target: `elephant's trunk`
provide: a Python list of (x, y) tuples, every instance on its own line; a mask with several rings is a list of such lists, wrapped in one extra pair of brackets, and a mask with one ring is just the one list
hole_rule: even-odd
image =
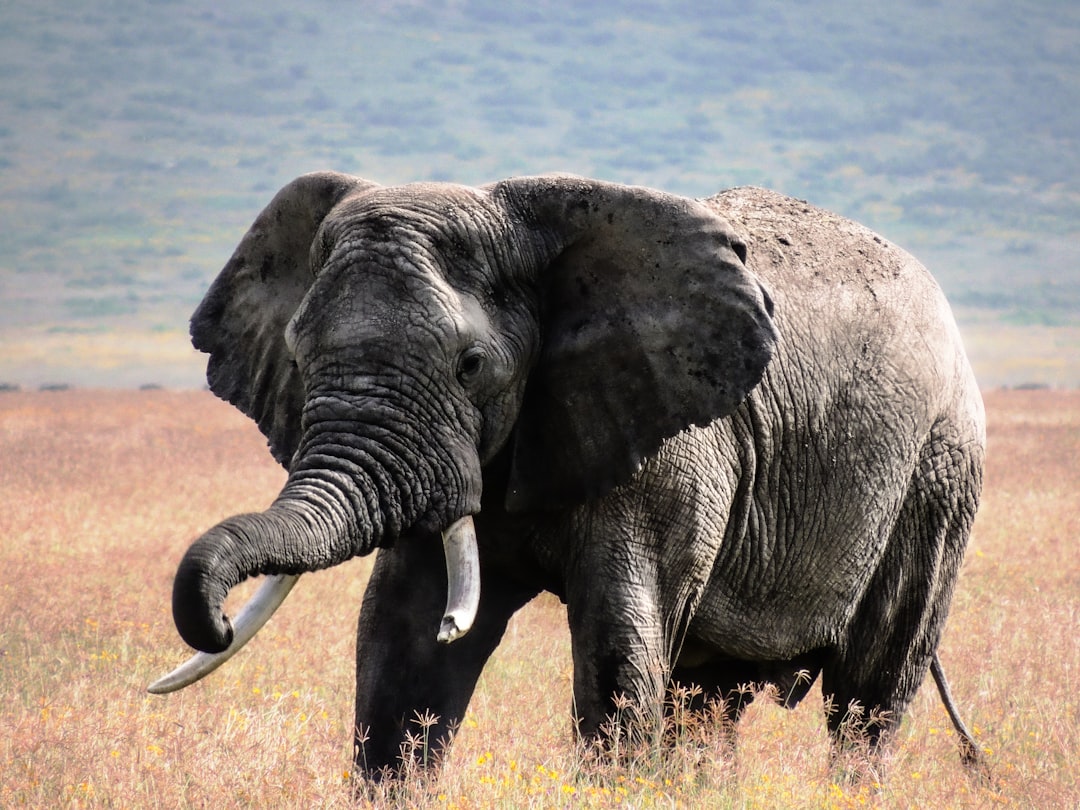
[[(479, 563), (473, 518), (469, 516), (458, 521), (443, 533), (448, 579), (447, 603), (437, 637), (440, 642), (449, 643), (465, 635), (471, 627), (477, 613), (480, 595)], [(217, 653), (199, 652), (183, 664), (150, 685), (147, 690), (154, 694), (166, 694), (183, 688), (200, 680), (223, 664), (244, 646), (269, 619), (284, 600), (298, 579), (298, 575), (278, 575), (269, 578), (239, 613), (232, 640), (227, 649)]]
[(297, 574), (329, 567), (357, 555), (369, 552), (373, 546), (370, 520), (360, 521), (344, 496), (325, 485), (320, 486), (307, 482), (300, 487), (291, 479), (270, 509), (261, 513), (237, 515), (222, 522), (205, 533), (188, 549), (178, 569), (173, 588), (173, 615), (178, 630), (184, 641), (197, 650), (213, 653), (223, 652), (233, 642), (233, 628), (221, 608), (229, 591), (241, 581), (256, 575)]
[[(478, 557), (470, 515), (479, 511), (480, 472), (475, 450), (462, 452), (463, 442), (454, 442), (445, 431), (437, 453), (421, 454), (408, 432), (379, 430), (374, 424), (325, 420), (308, 431), (282, 492), (266, 512), (233, 516), (209, 530), (190, 547), (179, 567), (173, 589), (173, 615), (180, 636), (190, 645), (213, 658), (213, 663), (193, 679), (170, 687), (165, 685), (176, 673), (153, 685), (163, 691), (179, 688), (209, 672), (237, 650), (271, 614), (296, 575), (326, 568), (394, 542), (405, 529), (445, 530), (450, 588), (445, 626), (431, 629), (447, 642), (467, 632), (478, 602)], [(222, 608), (229, 591), (247, 577), (270, 574), (275, 577), (241, 614), (246, 626), (234, 628)]]

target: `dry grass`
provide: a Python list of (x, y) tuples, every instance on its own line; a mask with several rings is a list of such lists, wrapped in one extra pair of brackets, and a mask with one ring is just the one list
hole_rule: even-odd
[[(0, 807), (345, 807), (354, 804), (350, 794), (353, 627), (369, 563), (363, 560), (305, 578), (282, 610), (249, 649), (208, 680), (174, 696), (149, 696), (144, 686), (185, 656), (168, 614), (171, 579), (178, 557), (195, 534), (226, 514), (265, 506), (284, 479), (248, 420), (203, 392), (69, 392), (0, 395), (0, 564)], [(993, 764), (998, 785), (994, 791), (970, 782), (959, 765), (956, 741), (930, 682), (924, 686), (900, 732), (889, 772), (879, 782), (839, 783), (830, 767), (819, 696), (812, 695), (793, 713), (757, 702), (743, 720), (738, 758), (726, 757), (715, 733), (664, 761), (647, 755), (623, 769), (587, 763), (569, 736), (570, 668), (564, 613), (553, 599), (539, 599), (519, 615), (485, 673), (443, 776), (435, 785), (413, 784), (398, 802), (436, 807), (987, 807), (1075, 808), (1080, 805), (1078, 688), (1080, 684), (1080, 507), (1080, 393), (991, 392), (987, 397), (991, 425), (988, 487), (941, 653), (959, 702)]]

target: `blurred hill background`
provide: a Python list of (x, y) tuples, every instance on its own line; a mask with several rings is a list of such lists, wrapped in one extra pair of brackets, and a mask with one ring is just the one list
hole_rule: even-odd
[(252, 220), (279, 187), (306, 170), (337, 169), (387, 183), (426, 179), (480, 183), (515, 174), (566, 171), (702, 197), (739, 183), (768, 186), (860, 220), (919, 256), (937, 276), (954, 306), (982, 385), (1080, 386), (1080, 4), (1042, 0), (928, 0), (894, 3), (836, 0), (814, 3), (460, 0), (356, 3), (218, 0), (8, 0), (0, 4), (0, 382), (28, 387), (60, 382), (82, 386), (202, 386), (204, 362), (187, 344), (187, 317)]

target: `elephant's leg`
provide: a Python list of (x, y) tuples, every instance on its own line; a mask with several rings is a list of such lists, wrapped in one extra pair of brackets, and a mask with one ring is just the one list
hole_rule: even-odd
[(577, 545), (578, 556), (573, 565), (567, 599), (574, 668), (574, 713), (580, 734), (587, 739), (604, 739), (615, 733), (640, 741), (653, 739), (661, 732), (666, 692), (669, 684), (675, 649), (680, 645), (708, 572), (694, 569), (694, 565), (706, 570), (711, 559), (675, 560), (672, 554), (661, 558), (661, 552), (674, 546), (691, 547), (686, 538), (643, 530), (641, 519), (627, 519), (625, 511), (617, 509), (606, 515), (592, 515), (589, 536)]
[(488, 572), (481, 561), (482, 583), (479, 611), (469, 634), (447, 645), (435, 640), (447, 598), (445, 561), (438, 536), (404, 538), (393, 548), (380, 551), (364, 598), (358, 629), (357, 658), (355, 759), (358, 772), (374, 779), (400, 772), (403, 750), (423, 765), (433, 764), (449, 745), (465, 712), (483, 666), (499, 642), (511, 615), (535, 595), (537, 591), (511, 585)]
[(609, 601), (604, 608), (614, 614), (600, 617), (590, 611), (569, 610), (574, 670), (574, 714), (579, 734), (587, 740), (607, 739), (614, 735), (640, 740), (650, 739), (660, 732), (665, 688), (667, 683), (667, 669), (663, 651), (664, 643), (656, 623), (647, 611), (635, 612), (642, 594), (620, 593), (629, 604), (614, 605)]
[(844, 744), (854, 732), (874, 750), (897, 726), (925, 676), (942, 633), (977, 503), (979, 478), (968, 474), (970, 461), (964, 449), (927, 458), (916, 472), (889, 539), (888, 547), (841, 644), (823, 668), (823, 695), (832, 702), (828, 725), (835, 743)]
[(660, 732), (664, 694), (669, 675), (668, 650), (650, 562), (643, 559), (617, 562), (608, 555), (589, 554), (590, 560), (580, 565), (577, 585), (568, 595), (567, 601), (574, 669), (574, 713), (579, 733), (587, 740), (607, 738), (616, 733), (642, 739)]
[(720, 467), (718, 445), (708, 442), (706, 433), (667, 445), (642, 469), (635, 481), (575, 514), (565, 581), (574, 666), (574, 711), (580, 733), (587, 738), (599, 738), (614, 719), (619, 732), (633, 732), (637, 738), (653, 738), (661, 732), (666, 693), (676, 661), (710, 575), (724, 531), (716, 516), (725, 514), (734, 486), (709, 471)]

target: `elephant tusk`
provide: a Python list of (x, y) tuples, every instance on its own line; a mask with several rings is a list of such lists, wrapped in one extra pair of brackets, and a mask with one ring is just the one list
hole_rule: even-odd
[(233, 640), (227, 649), (218, 653), (198, 652), (173, 671), (154, 682), (147, 688), (151, 694), (166, 694), (183, 688), (201, 679), (219, 667), (243, 647), (269, 619), (285, 599), (298, 579), (300, 575), (276, 575), (268, 578), (254, 595), (244, 606), (236, 617)]
[(446, 609), (437, 636), (439, 642), (450, 643), (465, 635), (471, 628), (477, 613), (480, 596), (480, 568), (475, 528), (471, 515), (460, 519), (442, 533), (448, 580)]

